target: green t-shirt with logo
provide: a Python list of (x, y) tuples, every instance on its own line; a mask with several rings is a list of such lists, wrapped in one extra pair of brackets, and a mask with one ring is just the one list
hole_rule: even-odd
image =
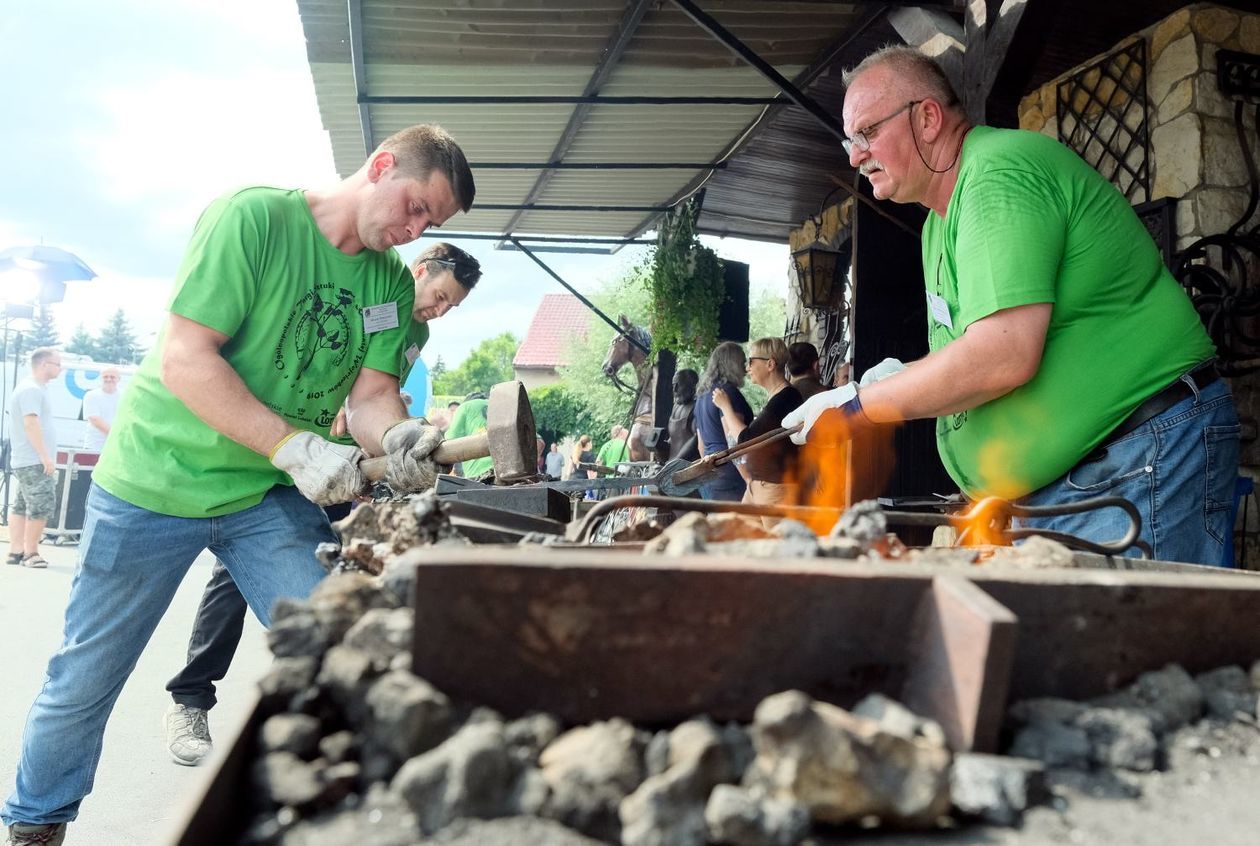
[[(484, 399), (465, 400), (457, 409), (444, 438), (449, 440), (479, 433), (487, 430), (488, 410), (488, 401)], [(471, 479), (477, 478), (492, 469), (494, 461), (489, 457), (466, 460), (461, 464), (464, 477)]]
[[(400, 386), (404, 385), (430, 336), (429, 329), (427, 323), (409, 320), (406, 329), (407, 333), (406, 342), (398, 366), (398, 378)], [(332, 441), (346, 445), (357, 445), (356, 441), (348, 434), (330, 437)]]
[[(215, 200), (200, 217), (176, 280), (170, 311), (229, 336), (220, 352), (257, 399), (293, 426), (327, 437), (331, 423), (359, 373), (364, 366), (397, 376), (406, 347), (414, 294), (412, 277), (396, 253), (365, 250), (351, 257), (337, 249), (320, 233), (301, 190), (250, 188)], [(160, 362), (166, 336), (165, 328), (125, 392), (93, 480), (113, 495), (148, 510), (181, 517), (208, 517), (236, 512), (256, 505), (275, 484), (291, 484), (291, 479), (258, 454), (210, 428), (161, 384)], [(370, 326), (364, 308), (376, 307)]]
[(628, 460), (628, 440), (623, 438), (614, 438), (603, 444), (597, 454), (596, 463), (609, 467), (614, 467), (618, 463)]
[(961, 336), (969, 324), (1003, 309), (1037, 303), (1054, 304), (1042, 360), (1035, 378), (1007, 395), (937, 421), (937, 444), (946, 469), (966, 493), (1018, 497), (1054, 481), (1080, 461), (1143, 401), (1216, 352), (1185, 293), (1165, 267), (1153, 241), (1121, 192), (1070, 150), (1049, 137), (1024, 131), (976, 127), (966, 137), (957, 181), (944, 219), (930, 212), (923, 228), (922, 255), (929, 306), (929, 345), (934, 352)]

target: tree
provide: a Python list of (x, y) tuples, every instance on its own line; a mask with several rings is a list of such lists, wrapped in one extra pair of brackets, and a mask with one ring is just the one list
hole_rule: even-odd
[(597, 431), (596, 424), (583, 400), (563, 384), (553, 384), (536, 389), (530, 395), (530, 402), (538, 435), (549, 445), (553, 442), (559, 442), (568, 436)]
[(492, 385), (513, 379), (512, 363), (520, 343), (512, 333), (504, 333), (483, 341), (469, 353), (468, 357), (458, 367), (444, 372), (440, 377), (434, 376), (433, 390), (435, 394), (462, 396), (475, 391), (488, 392)]
[(97, 358), (97, 346), (95, 341), (81, 322), (65, 347), (65, 352), (74, 354), (87, 356), (93, 359)]
[(105, 362), (125, 364), (138, 362), (142, 354), (138, 347), (130, 326), (122, 309), (118, 309), (96, 338), (96, 350), (98, 359)]
[(40, 305), (37, 309), (32, 321), (32, 329), (26, 346), (30, 349), (45, 347), (56, 347), (61, 343), (53, 314), (47, 305)]
[(448, 369), (440, 353), (436, 358), (435, 362), (430, 371), (431, 379), (435, 382), (445, 375)]

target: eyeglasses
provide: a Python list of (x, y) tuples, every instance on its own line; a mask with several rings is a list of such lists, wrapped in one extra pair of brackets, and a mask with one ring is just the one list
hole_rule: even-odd
[(426, 258), (424, 261), (433, 263), (453, 271), (458, 265), (456, 261), (452, 259), (434, 258)]
[(747, 362), (746, 367), (751, 365), (752, 361), (770, 361), (771, 359), (767, 357), (761, 357), (751, 356), (747, 358)]
[(883, 124), (923, 101), (923, 99), (910, 101), (894, 112), (880, 119), (853, 133), (849, 138), (842, 141), (842, 146), (847, 155), (852, 155), (854, 150), (865, 152), (869, 151), (871, 141), (878, 128)]

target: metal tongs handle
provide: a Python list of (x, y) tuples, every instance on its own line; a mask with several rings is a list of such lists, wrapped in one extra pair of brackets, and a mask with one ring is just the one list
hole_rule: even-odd
[(801, 424), (793, 427), (780, 427), (716, 453), (707, 455), (675, 473), (672, 479), (675, 485), (685, 483), (700, 477), (746, 453), (788, 437), (801, 429)]

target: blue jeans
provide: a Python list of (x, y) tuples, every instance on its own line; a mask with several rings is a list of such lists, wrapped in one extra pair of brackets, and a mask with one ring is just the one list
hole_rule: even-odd
[(306, 597), (325, 574), (313, 555), (316, 544), (335, 539), (322, 511), (291, 487), (275, 486), (256, 507), (221, 517), (193, 519), (161, 515), (127, 503), (93, 484), (90, 488), (78, 562), (66, 611), (63, 645), (50, 660), (43, 686), (28, 715), (16, 777), (16, 789), (0, 811), (4, 823), (57, 823), (75, 819), (81, 800), (90, 792), (101, 751), (106, 723), (118, 695), (192, 562), (203, 550), (210, 549), (224, 564), (255, 614), (267, 626), (272, 602), (281, 597)]
[[(1200, 391), (1185, 377), (1194, 394), (1112, 443), (1093, 452), (1061, 478), (1021, 499), (1021, 504), (1037, 506), (1075, 502), (1099, 496), (1120, 496), (1136, 505), (1142, 517), (1141, 539), (1150, 545), (1157, 560), (1216, 565), (1221, 563), (1224, 543), (1232, 543), (1231, 508), (1239, 461), (1239, 422), (1228, 386), (1223, 378)], [(1089, 513), (1018, 521), (1021, 526), (1065, 532), (1097, 542), (1120, 540), (1128, 529), (1129, 519), (1120, 509), (1109, 508)], [(1124, 554), (1138, 556), (1136, 547)]]

